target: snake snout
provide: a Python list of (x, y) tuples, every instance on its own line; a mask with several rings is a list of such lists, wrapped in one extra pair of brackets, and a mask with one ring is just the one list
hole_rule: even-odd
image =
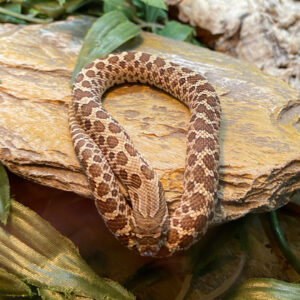
[(165, 241), (164, 236), (163, 238), (160, 234), (154, 235), (144, 235), (136, 234), (136, 236), (137, 248), (141, 255), (144, 256), (154, 256), (160, 249), (162, 245)]
[(141, 255), (142, 256), (147, 257), (151, 257), (155, 255), (156, 253), (155, 251), (155, 253), (148, 249), (149, 250), (145, 250), (145, 251), (140, 253)]
[(166, 239), (166, 235), (159, 230), (150, 230), (147, 232), (143, 231), (139, 232), (136, 227), (135, 230), (135, 238), (137, 245), (138, 252), (143, 256), (155, 256), (159, 251), (163, 244), (165, 243)]
[(137, 248), (141, 256), (148, 257), (153, 257), (158, 253), (160, 249), (160, 245), (159, 243), (153, 244), (142, 244), (138, 243), (138, 247)]
[(169, 218), (164, 218), (162, 223), (160, 216), (150, 217), (149, 216), (143, 217), (140, 213), (135, 211), (133, 214), (135, 218), (132, 218), (132, 228), (134, 233), (137, 249), (141, 256), (155, 256), (159, 252), (161, 248), (166, 242), (169, 225)]

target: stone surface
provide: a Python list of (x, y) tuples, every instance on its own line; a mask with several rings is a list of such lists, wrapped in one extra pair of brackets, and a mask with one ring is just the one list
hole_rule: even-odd
[(244, 0), (240, 1), (230, 0), (164, 0), (168, 5), (175, 5), (178, 9), (178, 16), (181, 21), (187, 22), (196, 27), (198, 36), (206, 43), (210, 44), (214, 49), (248, 61), (254, 64), (266, 72), (282, 79), (300, 91), (300, 1), (286, 0), (281, 1), (273, 0)]
[[(300, 132), (299, 120), (300, 102), (295, 90), (280, 80), (265, 74), (252, 65), (209, 50), (147, 33), (143, 33), (141, 38), (136, 39), (127, 45), (128, 48), (154, 53), (198, 71), (205, 75), (216, 89), (220, 97), (223, 112), (220, 137), (221, 151), (219, 197), (218, 214), (214, 221), (218, 223), (237, 218), (249, 212), (269, 210), (286, 204), (292, 193), (300, 189)], [(86, 181), (80, 169), (73, 150), (68, 129), (67, 108), (70, 98), (70, 78), (84, 35), (92, 20), (86, 18), (70, 19), (66, 21), (45, 25), (18, 26), (14, 25), (0, 25), (0, 159), (11, 171), (42, 184), (77, 193), (86, 196), (90, 196)], [(108, 92), (104, 101), (104, 106), (128, 131), (136, 146), (157, 171), (166, 190), (169, 201), (175, 205), (182, 192), (183, 174), (185, 151), (185, 138), (189, 113), (186, 107), (170, 96), (154, 88), (138, 85), (123, 85)]]

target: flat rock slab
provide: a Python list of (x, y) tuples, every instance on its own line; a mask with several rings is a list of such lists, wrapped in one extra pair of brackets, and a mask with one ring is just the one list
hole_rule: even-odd
[[(218, 223), (237, 218), (249, 212), (270, 210), (283, 205), (289, 201), (291, 194), (300, 189), (300, 128), (299, 121), (300, 101), (296, 91), (281, 80), (265, 74), (252, 65), (209, 50), (144, 32), (141, 37), (127, 44), (128, 48), (157, 54), (165, 58), (186, 66), (205, 75), (216, 89), (220, 98), (223, 112), (220, 138), (221, 152), (218, 214), (213, 222)], [(90, 197), (87, 182), (75, 157), (68, 128), (67, 106), (71, 98), (70, 79), (83, 38), (92, 21), (90, 18), (69, 18), (68, 20), (47, 25), (0, 25), (0, 159), (11, 171), (42, 184)], [(189, 116), (189, 111), (184, 105), (164, 92), (151, 87), (134, 84), (113, 88), (105, 96), (104, 107), (125, 127), (138, 149), (155, 168), (161, 179), (171, 206), (175, 204), (183, 190), (183, 175), (186, 145), (185, 141)]]

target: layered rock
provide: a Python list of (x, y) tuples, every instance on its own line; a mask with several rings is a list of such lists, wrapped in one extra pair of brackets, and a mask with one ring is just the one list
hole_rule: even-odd
[[(137, 39), (128, 44), (128, 48), (157, 54), (197, 71), (206, 76), (215, 88), (220, 98), (223, 112), (220, 137), (221, 153), (218, 213), (214, 221), (218, 223), (237, 218), (250, 212), (271, 210), (288, 202), (291, 194), (300, 189), (300, 136), (299, 119), (300, 101), (295, 90), (279, 79), (265, 74), (252, 65), (210, 50), (148, 33), (142, 33), (142, 41)], [(43, 25), (18, 26), (14, 25), (0, 25), (0, 159), (11, 171), (42, 184), (90, 197), (87, 182), (75, 157), (68, 128), (67, 106), (70, 100), (70, 79), (84, 35), (91, 22), (88, 18), (71, 18), (66, 21)], [(135, 84), (117, 87), (108, 92), (104, 101), (104, 106), (127, 130), (139, 150), (158, 172), (171, 205), (175, 205), (182, 192), (183, 186), (183, 174), (186, 145), (185, 141), (189, 116), (187, 107), (163, 92), (150, 87)]]

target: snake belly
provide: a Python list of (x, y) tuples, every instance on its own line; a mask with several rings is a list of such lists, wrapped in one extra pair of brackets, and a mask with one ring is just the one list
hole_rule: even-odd
[[(218, 140), (221, 114), (220, 102), (214, 89), (203, 76), (187, 68), (151, 54), (140, 52), (122, 52), (98, 59), (84, 67), (75, 80), (72, 91), (72, 99), (69, 109), (69, 118), (70, 130), (76, 155), (87, 178), (97, 208), (108, 228), (128, 248), (137, 250), (141, 255), (161, 257), (171, 255), (177, 251), (186, 249), (202, 237), (206, 232), (209, 222), (213, 219), (217, 195), (219, 152), (219, 144)], [(187, 146), (184, 175), (184, 191), (176, 209), (169, 213), (163, 187), (155, 171), (137, 150), (124, 128), (102, 107), (101, 98), (104, 92), (114, 85), (137, 82), (157, 87), (170, 94), (185, 104), (191, 110), (186, 141)], [(119, 182), (127, 190), (127, 196), (120, 192)]]

